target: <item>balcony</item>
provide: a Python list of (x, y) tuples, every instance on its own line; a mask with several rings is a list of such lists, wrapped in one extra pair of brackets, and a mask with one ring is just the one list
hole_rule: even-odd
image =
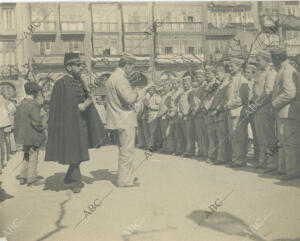
[(32, 22), (33, 27), (34, 26), (37, 26), (35, 31), (34, 31), (33, 35), (55, 35), (56, 33), (56, 22), (52, 21), (45, 21), (41, 22)]
[[(53, 54), (51, 55), (44, 55), (46, 56), (39, 55), (33, 56), (33, 63), (32, 61), (33, 68), (35, 68), (45, 66), (51, 67), (52, 66), (58, 66), (63, 67), (64, 65), (64, 55), (62, 54)], [(80, 57), (82, 61), (85, 61), (86, 59), (84, 55), (81, 55)]]
[(16, 38), (17, 34), (17, 33), (16, 29), (12, 28), (6, 29), (2, 28), (0, 31), (0, 37), (3, 39), (7, 39)]
[(94, 23), (93, 24), (93, 31), (96, 32), (115, 33), (119, 32), (118, 27), (118, 23), (110, 23), (96, 22)]
[(157, 23), (157, 32), (190, 32), (188, 33), (194, 32), (201, 33), (203, 28), (202, 27), (202, 23), (200, 22), (159, 22), (161, 23)]
[(221, 1), (217, 2), (209, 2), (207, 6), (210, 11), (226, 11), (230, 10), (239, 11), (250, 11), (251, 9), (251, 5), (252, 5), (251, 1), (228, 1), (226, 2)]
[(0, 80), (18, 80), (19, 72), (18, 66), (16, 65), (3, 65), (1, 66), (0, 67)]
[(84, 35), (85, 33), (85, 22), (83, 21), (64, 21), (62, 22), (61, 23), (61, 30), (62, 34), (71, 35)]
[(148, 22), (140, 22), (138, 23), (124, 23), (124, 26), (125, 32), (143, 32), (148, 31), (152, 28), (151, 27)]
[(210, 28), (212, 29), (207, 29), (206, 35), (209, 36), (233, 36), (237, 33), (236, 32), (234, 28)]

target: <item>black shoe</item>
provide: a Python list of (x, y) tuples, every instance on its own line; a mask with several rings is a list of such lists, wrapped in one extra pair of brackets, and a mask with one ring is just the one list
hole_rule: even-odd
[(217, 161), (213, 164), (216, 165), (221, 165), (225, 164), (225, 161)]
[(20, 176), (19, 181), (20, 186), (21, 185), (25, 185), (27, 182), (26, 178), (21, 178)]
[(283, 181), (287, 181), (290, 180), (299, 179), (300, 177), (299, 175), (286, 175), (279, 180)]
[(277, 170), (277, 168), (269, 168), (263, 172), (265, 173), (268, 174), (266, 173), (271, 173)]
[(189, 153), (185, 153), (184, 152), (183, 157), (192, 157), (193, 155)]
[(245, 167), (248, 165), (245, 163), (232, 163), (234, 164), (230, 167), (235, 168)]
[(287, 175), (285, 174), (287, 173), (283, 172), (277, 170), (273, 172), (270, 174), (277, 175)]

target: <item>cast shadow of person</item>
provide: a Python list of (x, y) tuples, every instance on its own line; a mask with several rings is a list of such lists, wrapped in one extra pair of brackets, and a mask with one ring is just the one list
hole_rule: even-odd
[[(64, 180), (66, 173), (54, 173), (53, 175), (46, 178), (45, 181), (44, 189), (42, 190), (50, 190), (58, 192), (58, 191), (62, 191), (70, 189), (70, 184), (66, 184), (65, 185)], [(85, 183), (92, 183), (94, 179), (89, 177), (83, 176), (82, 177), (82, 181)]]
[(108, 181), (109, 181), (114, 185), (116, 185), (117, 181), (118, 172), (114, 171), (110, 171), (107, 169), (99, 169), (101, 170), (91, 171), (90, 174), (94, 177), (93, 181), (103, 180)]
[(259, 229), (257, 232), (251, 232), (250, 229), (251, 224), (247, 225), (243, 220), (230, 214), (226, 212), (217, 212), (207, 217), (207, 212), (204, 210), (195, 210), (190, 213), (187, 217), (194, 221), (198, 225), (202, 227), (212, 229), (224, 233), (228, 235), (237, 236), (241, 236), (244, 241), (249, 240), (262, 241), (266, 240), (258, 236)]
[[(70, 189), (70, 184), (66, 184), (65, 185), (64, 180), (66, 173), (54, 173), (54, 175), (47, 177), (45, 180), (44, 190), (50, 190), (58, 192), (59, 191), (64, 191)], [(111, 183), (115, 185), (117, 178), (117, 173), (112, 172), (107, 169), (100, 169), (102, 170), (98, 170), (90, 172), (93, 177), (82, 176), (82, 182), (86, 184), (91, 184), (95, 182), (96, 181), (103, 181), (107, 180), (111, 182)]]
[(14, 196), (11, 195), (7, 193), (4, 189), (0, 189), (0, 203), (5, 201), (6, 199), (10, 199), (14, 197)]

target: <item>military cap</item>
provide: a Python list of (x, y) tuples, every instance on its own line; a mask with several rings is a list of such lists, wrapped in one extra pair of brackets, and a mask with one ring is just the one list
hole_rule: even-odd
[(42, 89), (37, 83), (33, 82), (26, 82), (24, 85), (25, 93), (28, 95), (30, 95), (38, 93)]
[(275, 47), (270, 50), (271, 55), (281, 55), (285, 56), (287, 55), (287, 51), (285, 47)]
[(134, 55), (124, 52), (120, 60), (121, 62), (121, 60), (125, 60), (127, 62), (135, 63), (136, 61), (136, 59)]
[(185, 76), (183, 77), (183, 81), (190, 80), (188, 81), (192, 81), (192, 79), (190, 75)]
[(213, 71), (214, 69), (215, 68), (211, 65), (206, 65), (205, 68), (206, 71)]
[(163, 89), (164, 88), (160, 85), (159, 84), (156, 88), (156, 91), (162, 91)]
[(244, 62), (244, 60), (239, 58), (233, 57), (229, 59), (229, 63), (231, 63), (241, 66)]
[(78, 63), (82, 64), (83, 62), (82, 60), (81, 62), (80, 55), (79, 53), (75, 53), (71, 52), (72, 53), (65, 53), (64, 58), (64, 65), (73, 64), (80, 64)]
[(254, 65), (252, 64), (247, 64), (245, 68), (246, 69), (248, 69), (252, 71), (254, 71), (258, 68)]
[(264, 50), (262, 50), (258, 52), (258, 56), (261, 56), (265, 59), (270, 62), (272, 59), (270, 51)]
[(205, 70), (203, 69), (198, 69), (194, 71), (195, 75), (197, 76), (201, 75), (205, 75)]

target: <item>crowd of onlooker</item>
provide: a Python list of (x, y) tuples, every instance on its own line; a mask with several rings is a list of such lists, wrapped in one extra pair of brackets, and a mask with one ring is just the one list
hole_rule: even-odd
[[(3, 168), (5, 168), (7, 164), (10, 159), (11, 155), (15, 154), (17, 150), (17, 146), (15, 141), (14, 128), (14, 119), (16, 111), (16, 102), (13, 98), (9, 98), (5, 95), (2, 93), (0, 93), (0, 112), (1, 110), (0, 119), (0, 159), (1, 157), (0, 164), (0, 176), (2, 173)], [(1, 179), (0, 181), (0, 188), (1, 186)]]

